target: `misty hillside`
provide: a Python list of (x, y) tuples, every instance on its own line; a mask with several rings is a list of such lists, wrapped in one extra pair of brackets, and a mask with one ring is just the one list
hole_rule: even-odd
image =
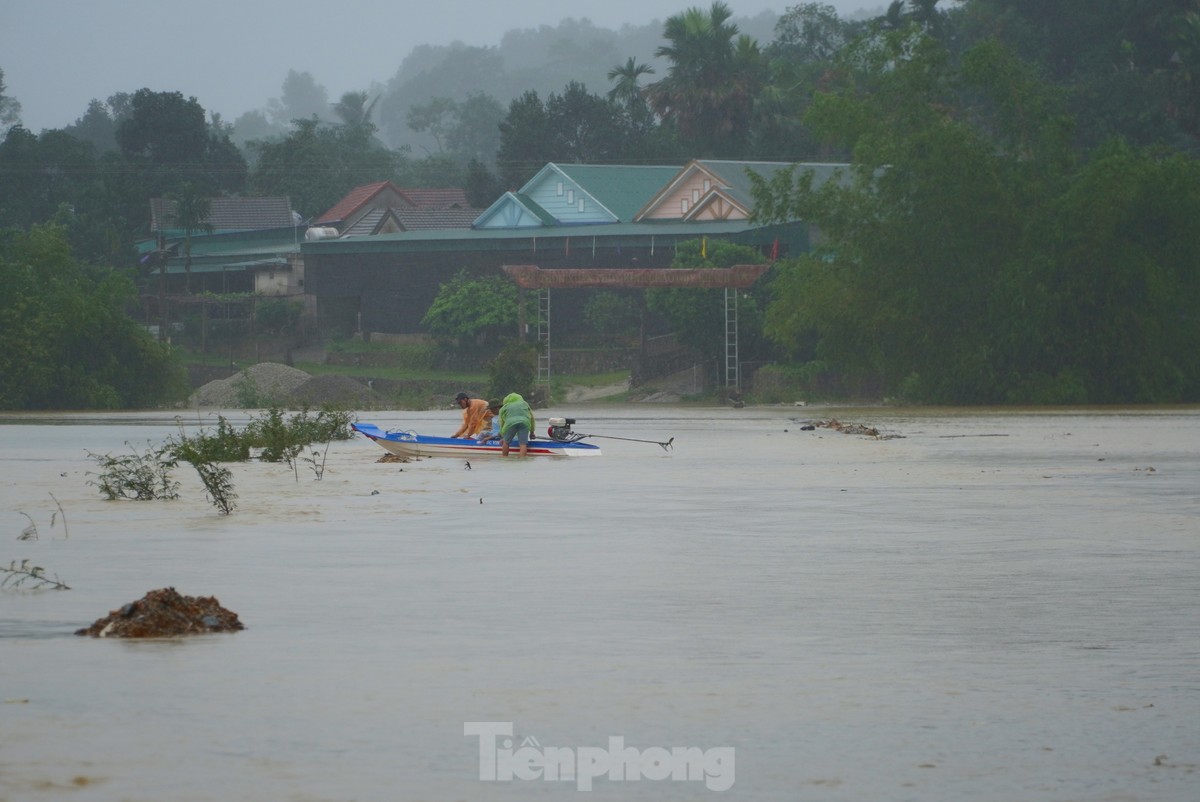
[[(655, 68), (657, 76), (663, 73), (663, 63), (653, 55), (662, 42), (663, 20), (642, 26), (625, 25), (619, 30), (598, 27), (585, 18), (567, 18), (555, 26), (508, 30), (495, 47), (470, 46), (463, 43), (418, 46), (402, 59), (393, 76), (382, 77), (370, 87), (362, 87), (376, 103), (372, 118), (384, 143), (393, 148), (409, 146), (417, 158), (440, 150), (438, 141), (431, 132), (418, 133), (408, 126), (409, 109), (442, 98), (458, 103), (483, 95), (498, 103), (497, 121), (506, 114), (510, 101), (531, 90), (544, 99), (549, 93), (560, 93), (570, 81), (582, 82), (590, 92), (603, 95), (612, 87), (606, 73), (631, 57)], [(269, 100), (261, 111), (245, 114), (235, 122), (234, 141), (285, 134), (288, 120), (313, 115), (332, 120), (331, 104), (338, 100), (327, 96), (318, 75), (312, 75), (306, 93), (285, 85), (282, 97)], [(765, 11), (757, 16), (734, 18), (738, 30), (765, 45), (773, 40), (777, 14)], [(302, 69), (296, 66), (290, 79)]]

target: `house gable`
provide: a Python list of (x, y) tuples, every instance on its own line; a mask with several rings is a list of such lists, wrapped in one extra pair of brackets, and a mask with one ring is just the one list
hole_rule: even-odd
[(687, 221), (704, 220), (744, 220), (749, 218), (751, 209), (730, 195), (725, 188), (714, 187), (694, 204), (689, 212), (683, 219)]
[(385, 233), (393, 233), (403, 230), (397, 220), (396, 213), (391, 209), (384, 208), (369, 210), (354, 223), (341, 232), (340, 236), (347, 237), (370, 236)]
[(684, 220), (696, 205), (716, 187), (721, 186), (721, 180), (707, 169), (699, 162), (694, 160), (686, 165), (650, 199), (634, 217), (635, 221), (664, 220)]
[(508, 229), (533, 228), (556, 225), (556, 221), (550, 214), (531, 199), (521, 193), (507, 192), (475, 219), (472, 229)]
[(639, 221), (657, 220), (748, 219), (754, 209), (750, 171), (768, 181), (783, 170), (794, 168), (798, 174), (812, 172), (815, 187), (847, 171), (848, 164), (769, 162), (713, 160), (694, 160), (684, 167), (634, 218)]
[(312, 225), (319, 226), (334, 226), (344, 233), (370, 211), (377, 209), (414, 207), (414, 203), (399, 189), (389, 181), (384, 181), (357, 187), (350, 192), (340, 201), (318, 218)]
[(611, 223), (619, 221), (618, 217), (573, 178), (553, 163), (549, 163), (521, 188), (520, 194), (526, 196), (543, 209), (558, 223), (566, 225)]

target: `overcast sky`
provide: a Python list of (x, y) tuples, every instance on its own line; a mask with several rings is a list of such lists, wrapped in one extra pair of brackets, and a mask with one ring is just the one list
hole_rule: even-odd
[[(318, 3), (311, 0), (55, 0), (0, 0), (0, 63), (9, 96), (22, 103), (22, 123), (33, 132), (70, 125), (86, 111), (88, 101), (147, 87), (155, 91), (178, 91), (229, 121), (279, 95), (288, 70), (308, 71), (334, 101), (345, 92), (367, 90), (373, 81), (386, 83), (412, 48), (420, 44), (445, 45), (457, 40), (470, 45), (498, 45), (505, 30), (558, 24), (564, 17), (587, 18), (597, 25), (618, 30), (625, 23), (644, 25), (692, 7), (710, 8), (711, 0), (602, 0), (588, 4), (559, 0), (517, 0), (513, 2), (456, 2), (452, 0), (343, 0)], [(767, 10), (780, 14), (804, 0), (725, 0), (736, 16), (754, 16)], [(822, 0), (845, 16), (864, 8), (879, 9), (887, 0)]]

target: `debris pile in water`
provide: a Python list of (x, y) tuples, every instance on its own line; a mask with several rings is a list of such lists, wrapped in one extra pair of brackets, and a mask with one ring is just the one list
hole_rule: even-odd
[(870, 427), (863, 424), (851, 423), (843, 423), (835, 418), (825, 422), (817, 422), (815, 425), (849, 434), (853, 434), (874, 437), (879, 437), (879, 431), (874, 427)]
[(165, 637), (213, 632), (224, 632), (245, 629), (235, 613), (221, 607), (216, 597), (200, 597), (182, 596), (172, 587), (148, 592), (143, 598), (125, 605), (93, 623), (90, 627), (78, 630), (75, 634), (96, 637), (122, 637), (126, 638)]
[(812, 431), (818, 428), (825, 428), (845, 434), (858, 435), (873, 438), (879, 440), (886, 440), (902, 438), (902, 435), (894, 434), (881, 434), (877, 428), (858, 423), (845, 423), (834, 418), (827, 420), (814, 420), (804, 421), (801, 430), (806, 431)]

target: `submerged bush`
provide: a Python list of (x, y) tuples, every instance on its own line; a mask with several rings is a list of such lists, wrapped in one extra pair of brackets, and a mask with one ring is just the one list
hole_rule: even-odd
[(148, 449), (142, 454), (125, 455), (118, 457), (89, 453), (89, 457), (98, 463), (101, 469), (97, 481), (89, 483), (99, 487), (101, 493), (111, 500), (122, 499), (141, 500), (178, 499), (178, 483), (171, 478), (170, 473), (178, 464), (169, 446), (164, 446), (157, 449)]

